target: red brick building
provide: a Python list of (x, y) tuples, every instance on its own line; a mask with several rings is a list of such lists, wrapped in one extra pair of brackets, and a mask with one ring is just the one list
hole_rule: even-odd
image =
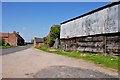
[(19, 32), (15, 32), (15, 31), (12, 33), (1, 33), (0, 31), (0, 37), (5, 40), (6, 45), (8, 43), (12, 46), (17, 46), (24, 45), (24, 40), (19, 34)]

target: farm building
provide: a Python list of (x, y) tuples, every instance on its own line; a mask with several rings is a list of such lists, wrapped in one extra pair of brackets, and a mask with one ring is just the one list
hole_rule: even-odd
[(25, 41), (24, 40), (20, 35), (19, 32), (13, 31), (13, 33), (1, 33), (0, 31), (0, 35), (1, 39), (4, 39), (5, 40), (5, 44), (9, 43), (11, 46), (20, 46), (24, 45)]
[(99, 8), (87, 13), (77, 17), (61, 23), (61, 29), (60, 33), (61, 47), (63, 50), (76, 50), (88, 52), (97, 52), (113, 54), (119, 54), (120, 52), (120, 34), (120, 24), (119, 26), (120, 16), (119, 12), (120, 10), (120, 2), (114, 2)]
[(34, 40), (34, 47), (42, 47), (44, 43), (43, 42), (43, 38), (39, 38), (35, 37)]

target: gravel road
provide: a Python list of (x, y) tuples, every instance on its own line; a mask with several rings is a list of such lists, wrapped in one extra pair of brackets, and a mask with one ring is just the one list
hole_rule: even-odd
[(76, 59), (63, 56), (46, 52), (36, 49), (32, 47), (29, 48), (18, 52), (15, 52), (13, 55), (12, 53), (7, 55), (3, 55), (2, 58), (2, 70), (3, 78), (112, 78), (117, 77), (118, 75), (117, 71), (101, 67), (98, 66), (90, 62), (80, 59)]

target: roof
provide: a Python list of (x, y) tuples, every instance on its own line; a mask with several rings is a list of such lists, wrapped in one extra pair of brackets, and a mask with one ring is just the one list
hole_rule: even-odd
[(1, 33), (0, 31), (0, 37), (5, 38), (9, 37), (8, 36), (8, 33)]
[(22, 40), (24, 40), (19, 34), (18, 32), (8, 33), (6, 33), (0, 32), (0, 37), (3, 38), (8, 38), (9, 36), (9, 35), (13, 34), (17, 37)]
[(101, 7), (96, 9), (84, 14), (74, 18), (63, 22), (59, 24), (65, 24), (66, 23), (74, 20), (80, 18), (91, 14), (101, 10), (115, 5), (120, 4), (120, 1), (116, 2), (113, 2)]
[(15, 35), (19, 38), (17, 39), (24, 40), (19, 34), (18, 34)]
[(38, 43), (43, 43), (43, 38), (36, 38), (36, 36), (34, 40)]

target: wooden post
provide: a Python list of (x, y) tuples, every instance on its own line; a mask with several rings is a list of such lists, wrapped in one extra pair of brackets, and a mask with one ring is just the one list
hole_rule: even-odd
[(104, 43), (104, 53), (108, 52), (107, 51), (106, 42), (106, 34), (104, 37), (104, 41), (103, 39)]

